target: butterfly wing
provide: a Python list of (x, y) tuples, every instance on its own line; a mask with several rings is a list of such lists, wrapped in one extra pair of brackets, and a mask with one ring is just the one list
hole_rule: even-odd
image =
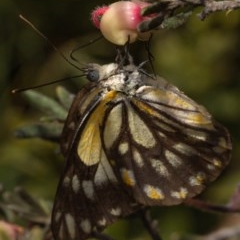
[(52, 230), (56, 240), (73, 239), (83, 240), (89, 238), (93, 231), (100, 231), (117, 219), (135, 212), (143, 206), (160, 205), (171, 205), (178, 204), (198, 194), (205, 188), (207, 184), (215, 179), (229, 162), (231, 146), (231, 141), (227, 130), (213, 119), (205, 109), (187, 97), (175, 87), (160, 78), (156, 82), (138, 86), (134, 93), (128, 93), (101, 88), (97, 85), (90, 84), (79, 92), (73, 103), (63, 131), (62, 140), (62, 150), (66, 159), (66, 163), (63, 174), (58, 187), (52, 217)]
[[(187, 97), (175, 87), (171, 85), (164, 80), (159, 78), (157, 82), (151, 86), (143, 86), (138, 89), (134, 96), (129, 97), (108, 110), (103, 124), (102, 141), (108, 159), (112, 161), (112, 165), (115, 173), (125, 186), (130, 195), (139, 203), (146, 205), (168, 205), (179, 204), (188, 198), (192, 198), (201, 192), (209, 182), (213, 181), (222, 171), (230, 160), (231, 142), (228, 131), (220, 124), (213, 119), (206, 109)], [(122, 128), (116, 126), (116, 122), (121, 122)]]
[(91, 236), (93, 231), (100, 231), (120, 217), (128, 215), (140, 208), (122, 187), (112, 169), (103, 149), (100, 135), (100, 131), (106, 109), (108, 106), (117, 96), (116, 91), (109, 92), (105, 95), (102, 95), (101, 90), (93, 84), (89, 84), (78, 93), (73, 103), (64, 127), (62, 138), (62, 150), (66, 158), (66, 162), (63, 174), (59, 184), (55, 200), (52, 216), (52, 229), (55, 240), (73, 239), (84, 240)]

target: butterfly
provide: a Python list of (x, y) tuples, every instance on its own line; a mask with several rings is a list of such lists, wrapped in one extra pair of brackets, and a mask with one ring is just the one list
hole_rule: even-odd
[(94, 236), (94, 232), (100, 232), (119, 219), (136, 212), (148, 206), (167, 206), (179, 204), (194, 197), (203, 191), (209, 183), (217, 178), (229, 162), (232, 147), (229, 132), (225, 127), (213, 119), (206, 109), (189, 98), (175, 86), (159, 76), (152, 76), (144, 71), (142, 65), (137, 66), (133, 64), (133, 58), (129, 55), (125, 55), (126, 61), (119, 61), (105, 65), (89, 64), (84, 71), (89, 83), (78, 92), (71, 106), (61, 137), (61, 149), (65, 159), (65, 167), (58, 186), (53, 209), (51, 226), (55, 240), (83, 240)]

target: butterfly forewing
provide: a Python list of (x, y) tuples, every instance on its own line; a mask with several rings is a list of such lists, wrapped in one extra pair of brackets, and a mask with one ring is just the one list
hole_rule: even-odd
[(79, 91), (73, 103), (64, 127), (62, 138), (62, 150), (66, 158), (66, 162), (64, 172), (60, 181), (56, 196), (53, 212), (52, 221), (52, 228), (55, 239), (63, 240), (64, 239), (86, 239), (91, 235), (92, 231), (100, 231), (120, 217), (126, 216), (136, 211), (139, 207), (134, 200), (122, 187), (109, 162), (103, 149), (100, 133), (104, 114), (109, 104), (114, 100), (116, 93), (113, 91), (109, 92), (100, 98), (101, 90), (96, 85), (92, 84)]
[[(53, 211), (52, 222), (53, 233), (56, 240), (73, 239), (83, 240), (89, 238), (93, 231), (100, 231), (119, 218), (130, 214), (143, 207), (157, 205), (161, 206), (178, 204), (197, 195), (212, 181), (217, 177), (229, 162), (231, 147), (231, 141), (227, 130), (213, 119), (205, 109), (186, 96), (174, 86), (159, 77), (156, 81), (144, 74), (134, 65), (122, 67), (116, 67), (96, 83), (89, 84), (78, 93), (73, 103), (66, 121), (62, 136), (62, 150), (66, 159), (65, 169), (58, 187)], [(110, 65), (106, 68), (109, 72)]]

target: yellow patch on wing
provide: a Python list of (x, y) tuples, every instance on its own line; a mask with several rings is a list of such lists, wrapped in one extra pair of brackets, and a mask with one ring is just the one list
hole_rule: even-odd
[(174, 98), (174, 103), (173, 105), (177, 107), (189, 110), (194, 110), (193, 104), (188, 102), (184, 99), (179, 97), (174, 96), (175, 100)]
[(219, 168), (223, 167), (222, 166), (222, 162), (220, 160), (216, 159), (213, 160), (213, 165)]
[(186, 198), (188, 194), (188, 190), (185, 188), (180, 188), (180, 190), (178, 191), (173, 191), (171, 192), (171, 196), (178, 199), (185, 199)]
[(121, 169), (120, 172), (121, 170), (121, 174), (123, 181), (126, 185), (133, 186), (135, 185), (135, 181), (136, 182), (132, 171), (125, 169)]
[(206, 180), (206, 175), (204, 173), (200, 172), (199, 171), (196, 175), (192, 176), (189, 178), (189, 182), (191, 186), (199, 186), (203, 185)]
[(203, 124), (208, 124), (212, 122), (202, 114), (198, 112), (194, 113), (189, 113), (188, 112), (186, 121), (191, 124), (191, 123), (194, 124), (198, 124), (202, 125)]
[(95, 164), (99, 162), (101, 158), (101, 150), (102, 146), (100, 136), (100, 131), (99, 127), (102, 123), (106, 109), (107, 103), (116, 97), (117, 93), (114, 91), (110, 91), (104, 96), (102, 100), (96, 108), (91, 114), (90, 118), (88, 119), (86, 123), (83, 131), (81, 134), (78, 145), (77, 150), (78, 155), (82, 162), (88, 166), (94, 165)]
[(143, 103), (139, 101), (137, 101), (133, 99), (134, 105), (135, 103), (137, 107), (148, 114), (152, 116), (158, 116), (158, 113), (155, 111), (150, 107)]
[(159, 200), (164, 199), (165, 197), (161, 190), (162, 189), (160, 189), (157, 187), (156, 187), (149, 185), (145, 185), (143, 191), (144, 189), (144, 191), (148, 197), (152, 199)]
[[(189, 103), (185, 100), (175, 95), (174, 96), (174, 100), (167, 102), (166, 99), (162, 99), (162, 96), (159, 95), (159, 100), (158, 98), (159, 103), (169, 104), (167, 105), (179, 108), (183, 108), (183, 110), (178, 110), (169, 108), (168, 112), (174, 115), (175, 115), (175, 117), (181, 121), (184, 121), (185, 123), (197, 125), (209, 125), (209, 128), (212, 128), (211, 120), (208, 118), (208, 114), (206, 112), (206, 116), (200, 111), (195, 111), (202, 109), (203, 112), (204, 110), (199, 106), (200, 109), (197, 109), (193, 104)], [(139, 101), (133, 100), (137, 107), (148, 114), (150, 116), (158, 117), (160, 120), (164, 117), (159, 114), (159, 113), (152, 108), (148, 106), (148, 105), (144, 103)], [(160, 107), (160, 104), (159, 106), (159, 110), (160, 108), (164, 111), (165, 107)], [(174, 93), (168, 92), (170, 98), (170, 95), (174, 95), (173, 94)], [(166, 121), (168, 120), (164, 118), (165, 122)], [(187, 110), (191, 110), (189, 111), (191, 112), (187, 111)], [(184, 109), (186, 109), (186, 110), (185, 112)]]

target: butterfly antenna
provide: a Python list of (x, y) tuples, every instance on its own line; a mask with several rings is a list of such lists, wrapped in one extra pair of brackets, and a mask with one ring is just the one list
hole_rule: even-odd
[(88, 46), (102, 39), (103, 37), (102, 35), (92, 40), (87, 43), (80, 46), (74, 49), (70, 52), (70, 58), (74, 61), (78, 63), (79, 63), (77, 58), (75, 57), (74, 56), (75, 52), (78, 51), (78, 50)]
[(71, 77), (68, 77), (60, 79), (50, 82), (42, 84), (36, 86), (23, 88), (18, 89), (14, 89), (10, 92), (13, 93), (17, 93), (29, 90), (38, 88), (46, 86), (57, 83), (70, 79), (78, 78), (86, 75), (87, 74), (84, 74), (75, 76)]
[(67, 62), (72, 66), (76, 68), (81, 71), (83, 71), (83, 69), (78, 66), (70, 61), (54, 44), (39, 30), (28, 20), (23, 16), (21, 15), (18, 16), (26, 23), (38, 34), (45, 40), (46, 40), (55, 51)]
[(150, 47), (153, 36), (153, 34), (151, 34), (149, 39), (147, 39), (149, 40), (145, 42), (145, 48), (147, 52), (148, 56), (148, 61), (153, 72), (153, 74), (155, 77), (156, 79), (156, 75), (155, 70), (153, 65), (154, 57), (150, 50)]

